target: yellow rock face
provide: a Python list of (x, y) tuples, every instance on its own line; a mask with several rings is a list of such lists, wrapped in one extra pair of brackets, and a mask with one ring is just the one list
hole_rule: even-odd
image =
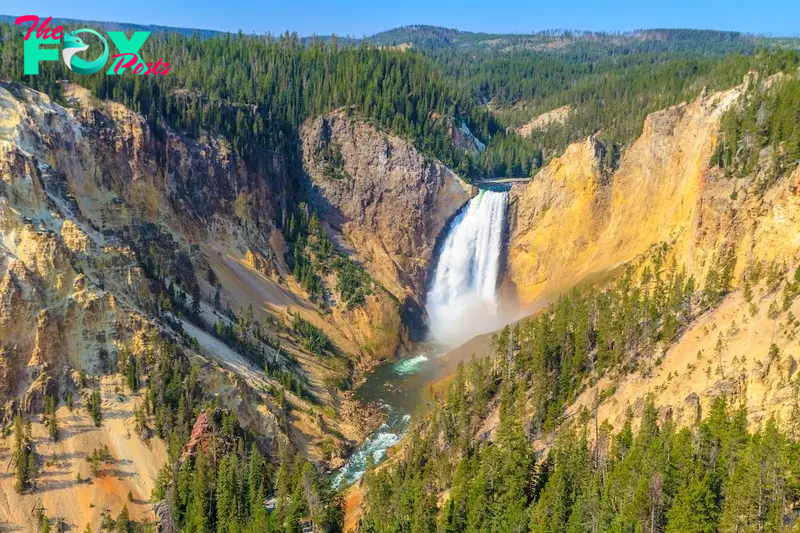
[(736, 275), (755, 260), (793, 259), (800, 248), (798, 217), (797, 172), (770, 189), (762, 199), (753, 193), (758, 176), (743, 180), (730, 180), (708, 162), (716, 145), (720, 116), (737, 103), (743, 88), (737, 88), (651, 114), (646, 120), (641, 137), (626, 149), (616, 172), (602, 166), (603, 146), (591, 139), (569, 146), (564, 155), (547, 166), (527, 186), (515, 186), (512, 192), (512, 214), (506, 283), (515, 290), (520, 306), (528, 306), (541, 297), (551, 295), (610, 270), (637, 257), (655, 244), (668, 243), (680, 266), (685, 266), (701, 286), (715, 254), (728, 249), (736, 256)]
[[(582, 407), (590, 408), (596, 396), (614, 391), (599, 407), (599, 418), (620, 427), (630, 407), (639, 416), (649, 393), (664, 414), (670, 413), (682, 425), (692, 425), (706, 412), (713, 399), (720, 396), (747, 406), (750, 424), (755, 428), (773, 414), (784, 421), (797, 403), (791, 379), (796, 373), (798, 352), (797, 328), (787, 311), (777, 318), (767, 316), (769, 305), (781, 306), (781, 293), (769, 293), (763, 284), (751, 289), (755, 296), (752, 308), (737, 287), (746, 269), (775, 262), (793, 270), (800, 260), (800, 167), (790, 170), (762, 194), (757, 190), (769, 167), (768, 154), (763, 154), (759, 172), (746, 178), (729, 178), (709, 162), (718, 141), (719, 120), (724, 112), (740, 104), (743, 87), (711, 95), (649, 115), (640, 138), (627, 148), (615, 172), (603, 166), (604, 147), (592, 138), (570, 146), (562, 156), (549, 164), (526, 186), (515, 185), (512, 194), (509, 253), (505, 283), (516, 295), (520, 305), (529, 309), (582, 282), (592, 282), (646, 253), (651, 247), (667, 243), (669, 258), (695, 278), (697, 288), (702, 288), (716, 257), (724, 252), (734, 258), (733, 290), (718, 307), (699, 316), (666, 350), (651, 375), (613, 373), (587, 389), (568, 410), (573, 415)], [(769, 357), (772, 343), (780, 349), (778, 357)], [(796, 300), (789, 309), (796, 316), (800, 311)]]
[(592, 138), (583, 142), (571, 145), (562, 157), (555, 160), (538, 174), (532, 182), (525, 186), (513, 185), (510, 202), (510, 237), (507, 280), (514, 285), (521, 304), (528, 305), (547, 288), (557, 289), (573, 284), (580, 274), (573, 271), (580, 265), (589, 264), (597, 252), (596, 243), (602, 228), (607, 224), (606, 204), (609, 196), (604, 193), (603, 176), (600, 163), (604, 148)]

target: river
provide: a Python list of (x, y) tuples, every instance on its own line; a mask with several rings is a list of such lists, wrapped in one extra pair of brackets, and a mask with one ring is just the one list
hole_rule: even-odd
[(387, 412), (387, 420), (363, 442), (350, 457), (347, 464), (335, 474), (333, 481), (335, 487), (345, 487), (357, 481), (363, 474), (370, 456), (377, 465), (386, 457), (387, 449), (399, 442), (408, 430), (412, 417), (416, 410), (426, 408), (429, 404), (428, 386), (446, 373), (449, 366), (444, 364), (441, 358), (445, 351), (441, 346), (433, 343), (419, 344), (415, 351), (417, 355), (379, 366), (356, 391), (356, 397), (361, 401), (380, 404)]

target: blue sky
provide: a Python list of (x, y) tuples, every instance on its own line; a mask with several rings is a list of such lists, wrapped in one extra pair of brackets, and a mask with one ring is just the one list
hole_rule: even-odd
[(587, 0), (510, 0), (506, 1), (442, 0), (359, 0), (337, 1), (311, 0), (242, 0), (238, 1), (202, 0), (136, 0), (132, 1), (86, 0), (3, 0), (0, 13), (14, 15), (28, 14), (85, 19), (156, 24), (233, 31), (281, 33), (287, 29), (303, 35), (335, 33), (339, 35), (363, 36), (406, 24), (428, 24), (477, 31), (518, 33), (557, 28), (599, 30), (627, 30), (658, 27), (733, 30), (762, 34), (800, 36), (800, 0), (627, 0), (617, 1)]

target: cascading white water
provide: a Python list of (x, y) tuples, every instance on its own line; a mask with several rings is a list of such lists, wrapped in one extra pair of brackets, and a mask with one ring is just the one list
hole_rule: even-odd
[(502, 240), (507, 204), (507, 192), (481, 191), (451, 223), (440, 253), (432, 285), (427, 297), (427, 308), (430, 333), (437, 341), (452, 345), (461, 343), (476, 335), (494, 330), (502, 326), (503, 319), (498, 316), (496, 291), (501, 261)]

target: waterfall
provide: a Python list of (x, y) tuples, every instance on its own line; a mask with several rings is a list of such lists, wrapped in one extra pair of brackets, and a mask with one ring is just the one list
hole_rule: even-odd
[(457, 216), (450, 224), (447, 235), (440, 252), (435, 273), (427, 299), (427, 308), (430, 332), (433, 338), (446, 344), (456, 345), (476, 335), (502, 327), (504, 321), (498, 315), (496, 290), (501, 263), (502, 241), (507, 203), (507, 192), (481, 191)]
[[(482, 191), (472, 199), (452, 221), (446, 231), (427, 298), (427, 308), (430, 332), (435, 341), (421, 354), (380, 367), (357, 391), (359, 399), (381, 402), (389, 411), (386, 423), (367, 438), (334, 477), (333, 483), (336, 488), (353, 483), (362, 476), (370, 459), (378, 464), (385, 457), (387, 448), (399, 442), (409, 429), (410, 417), (417, 404), (419, 394), (441, 369), (433, 361), (445, 353), (448, 346), (457, 345), (477, 335), (499, 329), (508, 322), (507, 317), (499, 316), (496, 290), (502, 262), (502, 245), (507, 203), (507, 192)], [(418, 350), (425, 345), (417, 345)]]

